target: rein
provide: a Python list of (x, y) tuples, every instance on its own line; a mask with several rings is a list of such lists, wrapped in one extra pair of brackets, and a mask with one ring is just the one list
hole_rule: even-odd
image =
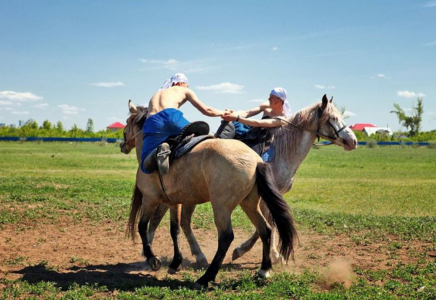
[(310, 132), (314, 134), (318, 137), (318, 142), (320, 138), (321, 137), (327, 140), (334, 141), (338, 139), (339, 139), (339, 133), (347, 127), (345, 124), (341, 129), (337, 130), (336, 129), (330, 121), (328, 121), (328, 123), (333, 129), (335, 133), (335, 136), (331, 136), (327, 135), (324, 134), (319, 131), (319, 124), (317, 130), (311, 130), (292, 123), (286, 120), (279, 118), (274, 118), (276, 119), (284, 122), (294, 127), (295, 128), (305, 131)]

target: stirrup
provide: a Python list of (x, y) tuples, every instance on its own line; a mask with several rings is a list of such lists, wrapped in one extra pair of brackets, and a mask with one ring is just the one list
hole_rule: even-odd
[(168, 143), (162, 143), (157, 149), (157, 166), (160, 174), (164, 175), (168, 173), (169, 171), (169, 157), (171, 153), (170, 147)]

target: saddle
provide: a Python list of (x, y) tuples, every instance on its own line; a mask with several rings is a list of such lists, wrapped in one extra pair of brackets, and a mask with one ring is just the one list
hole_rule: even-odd
[(203, 121), (195, 121), (185, 126), (180, 135), (176, 137), (167, 139), (165, 142), (169, 144), (171, 153), (169, 157), (169, 163), (171, 164), (173, 160), (181, 157), (192, 150), (196, 145), (208, 139), (214, 138), (215, 137), (209, 134), (210, 129), (208, 124)]

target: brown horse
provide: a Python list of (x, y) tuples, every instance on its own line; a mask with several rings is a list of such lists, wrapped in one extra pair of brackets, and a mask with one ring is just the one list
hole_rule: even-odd
[[(195, 283), (195, 288), (206, 287), (210, 281), (214, 280), (230, 245), (234, 237), (231, 222), (231, 214), (238, 204), (251, 220), (261, 237), (263, 244), (263, 251), (260, 275), (268, 277), (271, 269), (270, 248), (270, 242), (271, 230), (259, 209), (260, 195), (264, 200), (277, 226), (281, 242), (280, 252), (287, 261), (293, 250), (293, 245), (296, 232), (288, 206), (275, 186), (273, 174), (269, 165), (263, 162), (257, 154), (245, 145), (235, 140), (228, 140), (212, 139), (201, 143), (181, 159), (174, 161), (168, 174), (162, 177), (166, 192), (164, 194), (157, 172), (150, 175), (143, 174), (138, 168), (135, 193), (139, 190), (141, 197), (134, 196), (129, 220), (130, 230), (133, 235), (137, 217), (141, 216), (144, 225), (143, 232), (146, 232), (146, 228), (160, 202), (175, 207), (180, 204), (192, 206), (210, 201), (213, 209), (214, 219), (218, 232), (218, 249), (212, 262), (204, 275)], [(179, 215), (176, 209), (171, 209), (171, 234), (174, 244), (174, 259), (170, 267), (177, 270), (181, 263), (181, 255), (178, 246), (179, 224)], [(141, 130), (142, 122), (138, 117), (144, 115), (143, 108), (138, 107), (134, 113), (138, 116), (129, 119), (126, 128), (126, 134), (134, 129), (134, 135)], [(144, 253), (151, 266), (155, 264), (156, 258), (148, 241), (147, 234), (142, 235)]]
[[(321, 126), (317, 129), (329, 134), (323, 137), (329, 139), (332, 143), (340, 145), (346, 150), (350, 151), (356, 148), (357, 142), (353, 133), (350, 129), (345, 127), (345, 123), (336, 108), (324, 97), (323, 102), (327, 103), (322, 117), (313, 112), (318, 109), (319, 104), (315, 104), (308, 108), (300, 111), (290, 118), (284, 127), (275, 129), (273, 146), (276, 150), (277, 154), (270, 163), (275, 175), (275, 179), (277, 186), (282, 194), (286, 193), (291, 190), (297, 170), (309, 151), (317, 135), (315, 124), (327, 124), (329, 121), (330, 132)], [(186, 236), (190, 246), (192, 254), (196, 256), (197, 263), (203, 266), (207, 265), (207, 261), (196, 240), (191, 228), (191, 216), (196, 206), (188, 206), (184, 205), (182, 211), (181, 226)], [(140, 156), (142, 145), (142, 135), (140, 130), (136, 134), (131, 130), (124, 139), (131, 142), (121, 148), (128, 152), (136, 145), (138, 158)], [(251, 238), (234, 250), (232, 258), (234, 260), (240, 257), (251, 249), (259, 238), (259, 234), (256, 231)], [(149, 232), (149, 238), (153, 238), (155, 230), (168, 209), (168, 206), (161, 204), (156, 211), (150, 223)], [(276, 263), (280, 261), (280, 255), (276, 248), (275, 237), (275, 230), (272, 231), (271, 248), (272, 263)], [(275, 229), (274, 223), (264, 202), (260, 205), (263, 214), (267, 219), (271, 227)]]

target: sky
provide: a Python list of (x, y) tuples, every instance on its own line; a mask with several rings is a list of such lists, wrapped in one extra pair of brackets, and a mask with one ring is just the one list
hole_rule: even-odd
[[(402, 129), (395, 114), (390, 113), (396, 102), (409, 113), (418, 98), (423, 98), (424, 110), (422, 130), (436, 130), (436, 1), (419, 0), (311, 1), (272, 0), (266, 1), (173, 1), (109, 0), (80, 1), (0, 0), (0, 123), (17, 124), (19, 120), (35, 119), (40, 125), (45, 119), (55, 123), (61, 121), (67, 130), (75, 124), (85, 130), (88, 118), (94, 120), (94, 130), (100, 130), (115, 122), (124, 123), (128, 116), (128, 100), (132, 99), (136, 105), (145, 105), (166, 79), (179, 72), (185, 73), (189, 79), (191, 88), (204, 103), (218, 109), (248, 110), (267, 100), (271, 89), (279, 86), (286, 89), (293, 113), (322, 99), (323, 94), (333, 97), (337, 107), (345, 107), (348, 125), (359, 123), (370, 123), (395, 130)], [(219, 118), (205, 117), (188, 103), (181, 108), (188, 120), (206, 120), (214, 132), (218, 126)]]

